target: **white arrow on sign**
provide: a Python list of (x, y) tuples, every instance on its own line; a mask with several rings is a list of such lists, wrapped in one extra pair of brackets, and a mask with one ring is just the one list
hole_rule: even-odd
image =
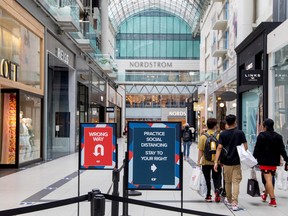
[(100, 144), (97, 144), (94, 149), (94, 153), (93, 154), (97, 157), (99, 155), (104, 156), (104, 146)]
[(152, 172), (155, 172), (157, 168), (155, 164), (154, 163), (151, 167)]

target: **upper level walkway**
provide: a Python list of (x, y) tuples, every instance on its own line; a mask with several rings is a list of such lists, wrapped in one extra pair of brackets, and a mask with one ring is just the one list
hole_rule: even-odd
[[(8, 175), (3, 175), (0, 178), (0, 211), (3, 210), (31, 205), (74, 197), (78, 195), (78, 153), (77, 153), (51, 161), (40, 163), (29, 168), (23, 169)], [(239, 198), (240, 206), (243, 210), (233, 212), (222, 203), (209, 203), (205, 202), (203, 197), (199, 196), (196, 192), (189, 189), (188, 183), (192, 168), (195, 163), (197, 154), (197, 147), (194, 143), (191, 147), (190, 160), (184, 161), (183, 174), (183, 192), (184, 208), (201, 211), (226, 215), (253, 216), (273, 215), (274, 216), (288, 216), (288, 196), (287, 191), (282, 191), (276, 190), (277, 208), (270, 207), (267, 203), (262, 203), (259, 197), (252, 197), (246, 194), (247, 180), (250, 174), (248, 170), (243, 172), (243, 179), (241, 183), (241, 190)], [(88, 170), (81, 173), (79, 178), (80, 182), (80, 195), (86, 194), (94, 188), (98, 188), (104, 193), (111, 192), (110, 187), (112, 183), (112, 170)], [(141, 191), (143, 195), (130, 198), (177, 207), (181, 206), (181, 191)], [(134, 216), (180, 216), (180, 213), (133, 205), (129, 205), (129, 215)], [(53, 216), (77, 216), (77, 204), (22, 215)], [(118, 139), (119, 151), (119, 168), (122, 164), (123, 160), (123, 156), (126, 150), (126, 142), (124, 138)], [(90, 215), (90, 202), (82, 202), (79, 206), (79, 215), (84, 216)], [(111, 215), (111, 202), (106, 200), (106, 216)], [(122, 196), (122, 182), (123, 170), (120, 175), (120, 196)], [(121, 202), (119, 212), (122, 216), (122, 204)], [(4, 171), (0, 170), (0, 176)]]

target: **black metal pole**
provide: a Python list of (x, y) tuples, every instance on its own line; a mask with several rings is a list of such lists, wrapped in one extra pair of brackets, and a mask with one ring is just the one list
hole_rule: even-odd
[[(119, 169), (114, 169), (112, 175), (113, 186), (113, 190), (112, 195), (115, 196), (119, 197), (119, 173), (120, 173)], [(118, 216), (119, 214), (119, 203), (120, 202), (112, 200), (114, 201), (112, 201), (111, 211), (111, 215), (114, 216)]]
[(93, 189), (89, 194), (88, 200), (91, 202), (91, 216), (105, 216), (105, 199), (104, 195), (102, 195), (100, 190), (98, 189)]
[[(127, 162), (128, 156), (128, 152), (125, 152), (125, 158), (123, 162), (125, 164), (124, 167), (123, 184), (123, 196), (124, 198), (128, 198), (128, 191), (127, 187), (128, 181), (128, 160)], [(128, 216), (128, 203), (123, 202), (123, 212), (122, 216)]]

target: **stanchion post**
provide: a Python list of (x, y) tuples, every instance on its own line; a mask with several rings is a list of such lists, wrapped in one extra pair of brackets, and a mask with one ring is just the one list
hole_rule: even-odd
[(89, 193), (88, 197), (88, 201), (92, 202), (91, 203), (91, 216), (105, 216), (105, 197), (102, 195), (100, 190), (98, 189), (93, 189), (92, 192)]
[[(120, 173), (119, 169), (114, 169), (112, 175), (113, 186), (113, 190), (112, 195), (115, 196), (119, 197), (119, 173)], [(112, 200), (114, 201), (112, 201), (111, 211), (111, 215), (114, 216), (118, 216), (119, 214), (119, 203), (120, 202)]]
[[(127, 190), (128, 178), (128, 152), (125, 153), (125, 158), (123, 162), (125, 164), (124, 167), (123, 184), (123, 196), (124, 198), (128, 198), (128, 188)], [(123, 212), (122, 216), (128, 216), (128, 203), (123, 202)]]

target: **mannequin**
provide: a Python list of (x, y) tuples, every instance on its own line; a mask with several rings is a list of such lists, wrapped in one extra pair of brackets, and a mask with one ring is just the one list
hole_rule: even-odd
[(27, 157), (29, 153), (30, 153), (32, 149), (29, 141), (30, 137), (28, 129), (27, 125), (26, 127), (27, 122), (27, 118), (23, 118), (23, 112), (20, 112), (20, 126), (19, 124), (20, 134), (19, 141), (20, 151), (22, 155), (22, 162), (27, 160), (28, 159)]

